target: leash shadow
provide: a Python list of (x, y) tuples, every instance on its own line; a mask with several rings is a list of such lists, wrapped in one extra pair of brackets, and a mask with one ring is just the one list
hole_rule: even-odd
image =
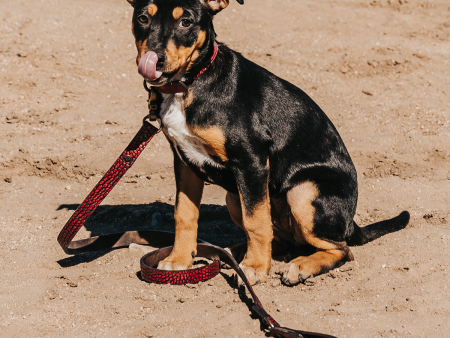
[[(136, 230), (136, 231), (147, 230), (152, 230), (174, 232), (175, 228), (174, 213), (174, 206), (169, 204), (158, 202), (147, 204), (103, 205), (98, 207), (96, 210), (86, 222), (84, 226), (86, 230), (91, 232), (91, 237)], [(198, 238), (221, 247), (228, 247), (247, 240), (244, 232), (234, 224), (230, 217), (226, 207), (219, 205), (202, 205), (200, 208), (200, 213), (198, 233)], [(116, 249), (106, 249), (82, 254), (61, 259), (57, 262), (62, 267), (69, 267), (84, 263), (89, 263), (103, 256)], [(56, 210), (76, 210), (80, 204), (61, 204)]]
[[(253, 307), (254, 303), (252, 298), (248, 296), (247, 297), (247, 293), (245, 285), (238, 286), (236, 280), (236, 278), (234, 274), (230, 276), (229, 276), (221, 271), (220, 273), (230, 287), (238, 290), (238, 295), (240, 299), (247, 307), (250, 313), (250, 318), (256, 320), (260, 321), (260, 330), (262, 330), (263, 331), (266, 327), (259, 316), (253, 311)], [(269, 336), (266, 335), (268, 338), (270, 335)]]

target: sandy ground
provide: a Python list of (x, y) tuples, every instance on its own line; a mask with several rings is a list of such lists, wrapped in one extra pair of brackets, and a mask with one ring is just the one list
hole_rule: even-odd
[[(247, 0), (243, 7), (234, 2), (214, 20), (219, 40), (295, 84), (312, 96), (336, 125), (347, 146), (358, 171), (360, 194), (356, 220), (361, 225), (394, 216), (406, 209), (413, 216), (407, 228), (352, 250), (357, 260), (291, 289), (279, 284), (277, 272), (283, 264), (275, 261), (268, 282), (255, 288), (263, 304), (283, 326), (350, 337), (448, 337), (450, 328), (449, 250), (450, 198), (450, 1), (444, 0)], [(264, 337), (259, 322), (232, 286), (227, 270), (209, 282), (194, 286), (161, 286), (144, 283), (137, 275), (141, 249), (123, 249), (73, 257), (66, 256), (56, 242), (57, 234), (78, 205), (129, 142), (146, 114), (145, 92), (136, 68), (134, 40), (130, 31), (132, 9), (125, 0), (62, 0), (0, 1), (0, 337)], [(172, 230), (175, 186), (170, 148), (163, 136), (159, 134), (77, 237), (81, 238), (122, 229), (153, 228)], [(199, 237), (224, 247), (242, 241), (244, 236), (231, 221), (224, 205), (224, 190), (207, 185), (201, 215)]]

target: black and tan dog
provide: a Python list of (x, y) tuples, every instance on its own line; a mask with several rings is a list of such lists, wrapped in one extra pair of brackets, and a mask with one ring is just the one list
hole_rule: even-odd
[[(334, 126), (317, 104), (300, 89), (248, 60), (224, 45), (216, 43), (212, 21), (215, 14), (228, 6), (230, 0), (128, 0), (134, 8), (132, 29), (138, 50), (137, 61), (140, 67), (145, 54), (147, 64), (141, 72), (152, 87), (162, 89), (160, 117), (164, 133), (173, 149), (177, 192), (175, 211), (176, 237), (172, 253), (158, 267), (162, 269), (177, 270), (190, 268), (196, 253), (197, 225), (204, 181), (222, 186), (228, 192), (226, 202), (231, 216), (235, 223), (244, 229), (247, 237), (247, 250), (241, 265), (251, 284), (266, 281), (271, 265), (271, 251), (288, 243), (313, 246), (317, 251), (310, 256), (296, 258), (286, 265), (282, 280), (286, 285), (294, 285), (310, 277), (334, 268), (353, 258), (348, 245), (360, 245), (384, 234), (404, 228), (410, 219), (406, 211), (396, 218), (360, 229), (353, 220), (357, 203), (357, 176), (354, 166), (343, 142)], [(175, 93), (166, 92), (168, 86), (186, 89)]]

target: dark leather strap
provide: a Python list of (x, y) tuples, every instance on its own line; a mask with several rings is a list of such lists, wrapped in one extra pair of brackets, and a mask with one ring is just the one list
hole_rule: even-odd
[(175, 237), (173, 233), (158, 231), (136, 231), (98, 236), (76, 241), (71, 241), (80, 229), (98, 206), (132, 165), (156, 133), (159, 130), (145, 120), (143, 125), (129, 145), (86, 198), (65, 225), (58, 237), (58, 241), (66, 254), (77, 254), (109, 248), (126, 247), (133, 243), (167, 247), (149, 253), (141, 258), (141, 270), (142, 278), (149, 282), (164, 284), (179, 284), (196, 283), (213, 277), (219, 273), (221, 261), (232, 267), (244, 282), (254, 302), (253, 310), (259, 315), (273, 337), (295, 338), (312, 338), (316, 337), (331, 338), (335, 337), (323, 334), (294, 330), (282, 327), (266, 312), (245, 275), (232, 255), (223, 249), (200, 240), (197, 249), (197, 256), (214, 260), (212, 264), (200, 268), (181, 271), (167, 271), (155, 269), (158, 263), (170, 254)]

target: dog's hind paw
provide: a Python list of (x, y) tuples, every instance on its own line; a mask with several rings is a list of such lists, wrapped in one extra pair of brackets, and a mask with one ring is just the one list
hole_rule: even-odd
[(286, 265), (285, 271), (284, 271), (281, 279), (283, 283), (284, 284), (288, 286), (293, 286), (298, 284), (301, 282), (303, 282), (310, 277), (311, 277), (311, 275), (307, 276), (304, 276), (300, 270), (298, 264), (294, 263), (290, 263)]

